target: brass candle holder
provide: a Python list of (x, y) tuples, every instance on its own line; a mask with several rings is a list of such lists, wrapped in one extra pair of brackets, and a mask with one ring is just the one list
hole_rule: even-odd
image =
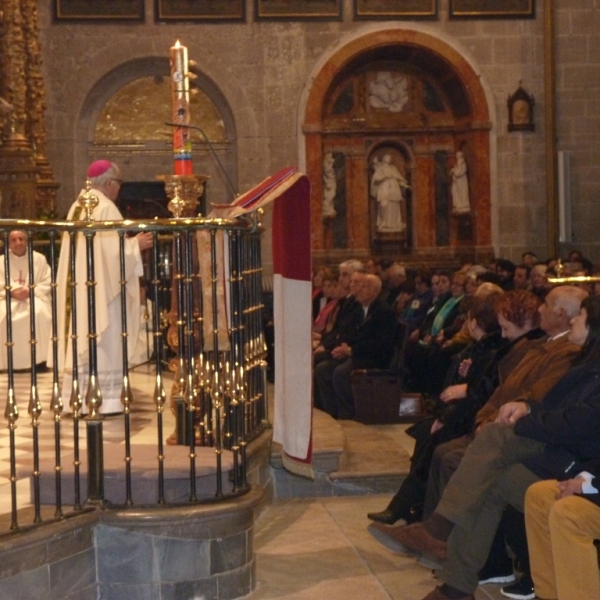
[(207, 175), (159, 175), (155, 178), (165, 183), (165, 191), (170, 200), (168, 208), (173, 214), (177, 218), (188, 216), (193, 216), (198, 205), (198, 199), (203, 192), (205, 183), (209, 178)]

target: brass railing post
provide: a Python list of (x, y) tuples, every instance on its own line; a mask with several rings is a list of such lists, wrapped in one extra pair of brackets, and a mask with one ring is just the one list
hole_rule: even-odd
[[(164, 505), (175, 496), (166, 485), (163, 428), (164, 409), (167, 399), (163, 374), (165, 310), (169, 306), (162, 289), (173, 283), (172, 308), (177, 333), (178, 357), (177, 392), (183, 401), (186, 444), (189, 448), (189, 503), (205, 502), (209, 497), (196, 485), (200, 455), (212, 450), (215, 477), (211, 494), (214, 499), (247, 491), (246, 444), (261, 432), (265, 387), (260, 360), (262, 349), (260, 249), (257, 230), (245, 222), (220, 219), (182, 218), (146, 221), (95, 221), (91, 218), (95, 197), (89, 187), (79, 198), (87, 217), (60, 222), (0, 220), (0, 238), (7, 247), (10, 230), (26, 227), (29, 255), (29, 302), (31, 310), (27, 322), (30, 332), (32, 371), (28, 411), (31, 417), (32, 456), (27, 456), (27, 465), (33, 465), (30, 481), (35, 523), (42, 523), (43, 506), (49, 494), (55, 494), (54, 517), (59, 519), (115, 501), (131, 508), (137, 493), (133, 431), (136, 423), (133, 382), (128, 351), (133, 342), (127, 304), (131, 298), (125, 288), (128, 265), (125, 251), (129, 232), (151, 231), (154, 240), (150, 267), (154, 309), (151, 319), (154, 339), (154, 391), (156, 447), (158, 451), (158, 505)], [(125, 420), (105, 423), (101, 411), (104, 387), (99, 327), (104, 317), (102, 283), (95, 250), (106, 241), (119, 246), (120, 329), (122, 362), (117, 376)], [(19, 414), (16, 398), (18, 383), (30, 377), (15, 374), (13, 343), (25, 340), (13, 320), (9, 256), (5, 254), (4, 290), (6, 294), (8, 390), (5, 413), (10, 437), (11, 530), (19, 529), (18, 512), (23, 500), (17, 497), (18, 450), (15, 431)], [(39, 308), (41, 287), (36, 283), (32, 249), (34, 243), (47, 247), (50, 265), (51, 351), (52, 373), (47, 376), (36, 374), (35, 364), (44, 359), (40, 354), (42, 328), (35, 315), (36, 299)], [(123, 435), (124, 459), (118, 473), (124, 472), (118, 493), (105, 482), (105, 466), (113, 472), (112, 455), (105, 454), (104, 433)], [(173, 236), (174, 279), (162, 282), (159, 236), (165, 233)], [(80, 486), (81, 452), (86, 452), (79, 428), (83, 420), (87, 437), (87, 493), (82, 502)], [(41, 434), (50, 423), (53, 433), (53, 454), (50, 465), (45, 462)], [(63, 427), (63, 401), (67, 396), (73, 413), (73, 429)], [(64, 482), (65, 448), (72, 448), (72, 481)], [(65, 511), (65, 493), (72, 494), (73, 509)], [(43, 413), (40, 399), (49, 398), (49, 417)], [(61, 237), (64, 255), (57, 264), (58, 245)], [(38, 233), (50, 241), (34, 240)], [(64, 291), (56, 280), (67, 282)]]
[[(18, 529), (17, 505), (17, 491), (16, 448), (15, 431), (19, 414), (18, 407), (15, 396), (13, 356), (12, 321), (11, 300), (11, 288), (9, 254), (5, 251), (4, 256), (5, 278), (4, 284), (6, 305), (7, 357), (8, 376), (7, 397), (5, 416), (8, 422), (9, 433), (10, 465), (11, 507), (11, 522), (10, 529), (14, 530)], [(10, 230), (4, 230), (3, 235), (4, 246), (7, 250)]]
[(127, 286), (125, 256), (125, 232), (119, 231), (120, 288), (122, 353), (122, 373), (123, 378), (122, 382), (121, 401), (124, 407), (125, 435), (125, 454), (126, 476), (126, 505), (130, 507), (133, 503), (132, 497), (131, 450), (131, 406), (133, 399), (129, 375), (128, 345), (127, 308)]
[(94, 242), (95, 232), (89, 230), (84, 233), (86, 243), (87, 291), (88, 325), (88, 352), (89, 356), (88, 375), (88, 385), (86, 393), (86, 406), (89, 412), (85, 418), (87, 438), (88, 472), (88, 492), (87, 503), (94, 504), (104, 504), (104, 471), (103, 448), (103, 427), (100, 409), (102, 402), (102, 396), (98, 378), (97, 347), (96, 313), (95, 290), (96, 286), (94, 262)]
[(61, 425), (63, 405), (59, 382), (59, 373), (58, 326), (56, 268), (57, 264), (56, 257), (56, 231), (52, 229), (49, 233), (50, 244), (49, 249), (50, 259), (51, 281), (50, 291), (51, 295), (52, 325), (52, 392), (50, 408), (54, 421), (55, 465), (55, 517), (59, 518), (63, 516), (62, 505), (62, 481), (61, 444)]
[(153, 323), (153, 336), (154, 342), (153, 346), (156, 372), (155, 379), (154, 397), (157, 413), (157, 433), (158, 455), (158, 496), (157, 500), (160, 505), (165, 504), (164, 473), (163, 421), (164, 408), (166, 400), (166, 396), (162, 372), (163, 338), (161, 330), (161, 308), (160, 301), (161, 295), (159, 291), (160, 281), (158, 268), (159, 260), (159, 252), (158, 235), (155, 231), (153, 234), (152, 260), (152, 287), (154, 300)]
[(86, 210), (85, 221), (88, 226), (84, 231), (85, 245), (88, 330), (88, 384), (86, 394), (86, 406), (89, 412), (85, 418), (87, 438), (88, 472), (88, 493), (87, 504), (105, 504), (104, 491), (103, 418), (100, 412), (102, 397), (98, 376), (97, 336), (96, 319), (96, 289), (94, 243), (96, 233), (93, 227), (93, 210), (98, 204), (98, 198), (91, 192), (89, 182), (86, 191), (79, 199), (80, 205)]
[(37, 345), (36, 333), (35, 292), (33, 252), (33, 247), (30, 234), (28, 232), (27, 237), (28, 267), (29, 271), (28, 277), (29, 295), (30, 337), (31, 377), (30, 396), (28, 409), (28, 413), (31, 418), (33, 445), (33, 481), (34, 503), (34, 523), (41, 523), (40, 486), (39, 447), (39, 433), (40, 417), (42, 413), (37, 384), (37, 375), (36, 370), (37, 360), (36, 343)]
[[(72, 410), (73, 418), (73, 432), (74, 454), (73, 458), (74, 472), (74, 510), (80, 510), (82, 506), (81, 502), (80, 457), (80, 447), (79, 424), (83, 402), (79, 382), (78, 350), (77, 301), (76, 288), (77, 284), (76, 271), (76, 246), (77, 242), (76, 233), (72, 231), (69, 234), (69, 274), (70, 301), (72, 366), (72, 378), (69, 404)], [(61, 332), (62, 336), (67, 332)]]

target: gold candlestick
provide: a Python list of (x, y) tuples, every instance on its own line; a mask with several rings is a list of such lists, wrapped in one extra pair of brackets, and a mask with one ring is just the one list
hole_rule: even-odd
[(158, 175), (157, 179), (165, 183), (165, 190), (170, 200), (168, 208), (173, 214), (177, 218), (184, 216), (193, 216), (198, 203), (198, 199), (203, 192), (205, 183), (209, 177), (204, 175)]

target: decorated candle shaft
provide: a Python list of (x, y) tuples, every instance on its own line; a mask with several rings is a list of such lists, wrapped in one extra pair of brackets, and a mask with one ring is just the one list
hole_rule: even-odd
[(182, 127), (174, 127), (173, 139), (174, 171), (175, 175), (189, 175), (193, 174), (190, 128), (184, 127), (190, 123), (189, 102), (189, 95), (188, 59), (187, 48), (177, 41), (170, 49), (171, 86), (172, 98), (172, 122)]

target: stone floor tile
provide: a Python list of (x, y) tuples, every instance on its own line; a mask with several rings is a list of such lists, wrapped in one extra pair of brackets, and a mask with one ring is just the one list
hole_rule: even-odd
[[(255, 544), (257, 559), (257, 588), (246, 600), (379, 600), (422, 600), (439, 582), (431, 571), (422, 567), (412, 558), (393, 554), (370, 536), (366, 529), (369, 522), (365, 515), (368, 511), (384, 508), (390, 495), (325, 498), (307, 500), (298, 499), (275, 501), (257, 522)], [(487, 586), (476, 591), (476, 600), (501, 600), (499, 586)]]

